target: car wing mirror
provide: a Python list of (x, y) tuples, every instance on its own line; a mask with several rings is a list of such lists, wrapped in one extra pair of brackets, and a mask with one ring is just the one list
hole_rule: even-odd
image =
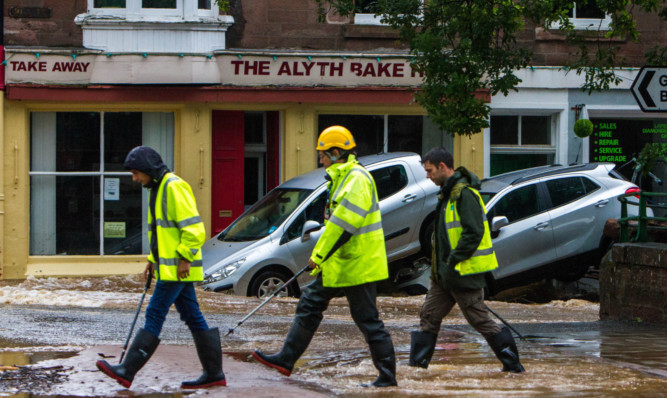
[(500, 230), (502, 228), (510, 224), (506, 216), (497, 216), (492, 218), (491, 229), (492, 232), (496, 232)]
[(304, 225), (302, 229), (301, 242), (305, 242), (309, 240), (311, 238), (310, 234), (322, 228), (324, 225), (312, 220), (309, 220), (304, 223)]

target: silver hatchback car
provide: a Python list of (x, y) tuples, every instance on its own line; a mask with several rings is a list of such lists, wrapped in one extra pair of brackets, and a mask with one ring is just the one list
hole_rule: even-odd
[[(217, 291), (231, 290), (236, 295), (263, 297), (271, 293), (307, 265), (312, 249), (323, 230), (312, 232), (309, 240), (304, 242), (300, 239), (305, 222), (310, 220), (323, 223), (326, 189), (325, 170), (321, 168), (289, 180), (271, 191), (219, 234), (205, 243), (202, 249), (205, 279), (202, 283), (203, 289)], [(388, 259), (390, 263), (390, 290), (404, 290), (411, 294), (422, 294), (429, 288), (429, 264), (433, 219), (438, 189), (426, 176), (418, 155), (413, 153), (390, 153), (363, 157), (358, 160), (374, 177), (378, 192)], [(305, 273), (285, 293), (297, 297), (301, 288), (314, 278)]]
[[(621, 205), (616, 197), (626, 193), (638, 192), (639, 188), (616, 172), (612, 163), (591, 163), (566, 166), (555, 165), (533, 168), (507, 173), (483, 180), (480, 192), (486, 204), (493, 242), (499, 265), (497, 269), (488, 274), (487, 281), (489, 293), (494, 294), (504, 289), (548, 278), (554, 278), (564, 281), (573, 281), (582, 277), (591, 265), (599, 265), (601, 257), (611, 248), (612, 241), (603, 235), (603, 229), (607, 219), (618, 219), (621, 215)], [(628, 206), (629, 215), (637, 215), (637, 206)], [(651, 216), (653, 211), (647, 209)]]

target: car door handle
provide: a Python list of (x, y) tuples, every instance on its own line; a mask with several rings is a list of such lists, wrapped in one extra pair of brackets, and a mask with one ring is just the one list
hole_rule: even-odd
[(606, 206), (609, 202), (609, 200), (605, 199), (603, 200), (601, 200), (595, 203), (595, 207), (602, 207)]
[(402, 201), (402, 202), (407, 203), (412, 201), (416, 199), (417, 197), (417, 195), (415, 194), (409, 194), (405, 195)]
[(543, 223), (539, 223), (533, 227), (535, 228), (533, 229), (540, 231), (538, 230), (542, 230), (548, 226), (550, 224), (547, 222), (541, 222)]

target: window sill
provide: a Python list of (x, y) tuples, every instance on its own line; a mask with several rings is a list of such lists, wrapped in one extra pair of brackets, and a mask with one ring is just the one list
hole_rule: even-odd
[(490, 145), (490, 153), (495, 154), (501, 154), (524, 153), (543, 153), (550, 154), (556, 152), (556, 147), (549, 145), (515, 145), (517, 146), (509, 145)]
[(401, 38), (398, 31), (387, 26), (377, 25), (344, 25), (342, 31), (343, 37), (346, 39), (369, 39), (373, 38), (378, 39), (390, 39), (395, 40)]
[(139, 24), (162, 25), (169, 26), (177, 24), (200, 24), (206, 26), (224, 27), (225, 29), (234, 23), (233, 17), (228, 15), (221, 15), (217, 17), (203, 16), (199, 17), (195, 16), (186, 17), (147, 15), (107, 15), (85, 14), (80, 14), (75, 17), (75, 23), (83, 27), (100, 25), (135, 24)]
[(25, 275), (39, 277), (65, 277), (88, 276), (120, 275), (141, 273), (144, 270), (146, 262), (146, 255), (108, 256), (29, 256)]
[(89, 48), (112, 52), (183, 53), (207, 53), (217, 50), (225, 50), (225, 38), (227, 29), (234, 23), (233, 17), (226, 15), (221, 15), (217, 17), (170, 17), (150, 15), (107, 15), (79, 14), (75, 19), (76, 24), (80, 25), (83, 31), (83, 46)]
[[(536, 41), (566, 41), (567, 37), (565, 33), (556, 28), (552, 29), (545, 29), (542, 27), (537, 27), (535, 30), (535, 35)], [(607, 31), (608, 30), (590, 30), (576, 29), (578, 33), (586, 34), (585, 40), (590, 41), (617, 42), (625, 42), (626, 40), (618, 38), (613, 38), (609, 39), (604, 37)]]

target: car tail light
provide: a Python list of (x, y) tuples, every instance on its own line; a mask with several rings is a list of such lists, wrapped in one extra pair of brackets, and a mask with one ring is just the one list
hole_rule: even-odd
[(629, 187), (625, 192), (625, 194), (634, 194), (635, 197), (638, 198), (640, 197), (641, 189), (638, 187)]

